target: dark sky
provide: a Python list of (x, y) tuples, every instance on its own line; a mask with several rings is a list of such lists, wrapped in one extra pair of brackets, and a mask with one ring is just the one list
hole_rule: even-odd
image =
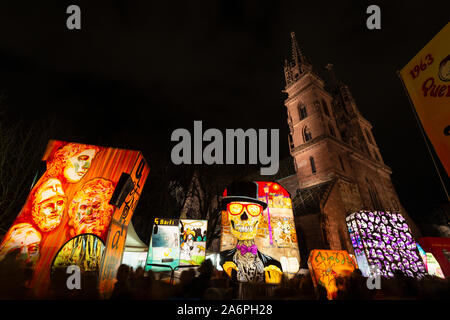
[[(284, 85), (283, 62), (290, 54), (289, 31), (295, 31), (301, 48), (321, 76), (328, 81), (325, 65), (332, 61), (339, 79), (349, 85), (362, 113), (374, 126), (374, 134), (386, 164), (393, 169), (393, 180), (404, 206), (410, 211), (419, 212), (433, 204), (445, 201), (445, 197), (396, 72), (410, 60), (449, 20), (449, 1), (348, 1), (280, 1), (192, 0), (180, 2), (160, 1), (68, 1), (28, 2), (15, 0), (0, 2), (0, 88), (7, 96), (6, 107), (11, 117), (41, 120), (55, 117), (63, 130), (54, 138), (143, 150), (151, 165), (159, 159), (168, 158), (171, 148), (170, 135), (173, 129), (183, 127), (192, 130), (193, 120), (203, 120), (203, 128), (280, 128), (281, 157), (288, 156)], [(66, 7), (71, 4), (79, 4), (82, 12), (82, 30), (72, 32), (66, 28)], [(379, 4), (382, 11), (382, 30), (368, 31), (365, 26), (368, 4)]]

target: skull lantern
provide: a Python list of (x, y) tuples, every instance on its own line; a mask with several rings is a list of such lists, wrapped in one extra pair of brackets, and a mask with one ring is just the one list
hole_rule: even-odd
[(260, 204), (248, 202), (232, 202), (227, 205), (227, 212), (230, 223), (231, 228), (231, 232), (237, 239), (242, 240), (247, 240), (254, 239), (257, 233), (258, 227), (261, 217), (261, 213), (263, 212), (263, 208)]

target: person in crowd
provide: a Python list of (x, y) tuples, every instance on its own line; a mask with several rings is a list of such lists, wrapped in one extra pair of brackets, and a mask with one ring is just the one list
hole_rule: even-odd
[(129, 281), (130, 279), (130, 267), (127, 265), (123, 264), (119, 266), (116, 277), (117, 281), (114, 285), (114, 288), (111, 297), (112, 300), (128, 300), (132, 298), (132, 290), (131, 290)]

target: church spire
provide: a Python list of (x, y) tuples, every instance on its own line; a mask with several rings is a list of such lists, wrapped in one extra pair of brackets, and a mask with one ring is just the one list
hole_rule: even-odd
[(285, 68), (284, 66), (286, 82), (288, 86), (293, 83), (297, 81), (301, 76), (303, 74), (309, 71), (312, 71), (312, 66), (307, 60), (300, 49), (296, 37), (294, 30), (290, 33), (291, 39), (292, 59), (289, 61), (285, 59)]
[(333, 68), (334, 66), (333, 64), (329, 63), (328, 63), (325, 68), (328, 70), (330, 76), (332, 88), (335, 89), (338, 85), (337, 77), (336, 76)]
[(301, 72), (307, 71), (305, 70), (307, 69), (311, 70), (311, 66), (309, 63), (306, 59), (301, 50), (296, 39), (295, 31), (291, 31), (290, 36), (291, 36), (292, 54), (292, 60), (296, 66), (298, 66)]

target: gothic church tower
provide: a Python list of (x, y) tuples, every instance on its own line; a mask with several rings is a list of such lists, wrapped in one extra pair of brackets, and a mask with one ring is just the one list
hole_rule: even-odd
[[(332, 84), (326, 88), (325, 83), (314, 70), (312, 65), (306, 58), (299, 47), (294, 32), (291, 32), (292, 50), (292, 58), (285, 61), (284, 71), (286, 83), (285, 92), (289, 95), (285, 101), (290, 132), (289, 137), (290, 152), (294, 162), (296, 173), (295, 177), (297, 189), (293, 194), (296, 199), (296, 222), (302, 230), (314, 237), (310, 225), (314, 223), (321, 231), (321, 238), (311, 241), (305, 240), (309, 250), (322, 246), (332, 249), (344, 249), (353, 253), (345, 222), (346, 215), (361, 209), (393, 211), (398, 212), (405, 216), (414, 234), (418, 237), (418, 230), (400, 203), (390, 177), (392, 171), (384, 163), (372, 132), (372, 124), (362, 116), (347, 85), (336, 80), (331, 64), (327, 64)], [(305, 205), (306, 201), (316, 201), (317, 205)], [(289, 184), (288, 178), (279, 182)]]

